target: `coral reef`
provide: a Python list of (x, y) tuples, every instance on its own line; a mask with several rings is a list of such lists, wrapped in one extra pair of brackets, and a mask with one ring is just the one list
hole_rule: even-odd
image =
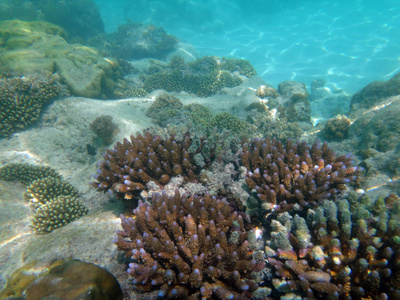
[(114, 90), (114, 77), (119, 64), (113, 59), (105, 58), (97, 53), (96, 49), (76, 44), (68, 44), (65, 40), (64, 30), (57, 26), (49, 23), (36, 21), (32, 22), (24, 22), (16, 20), (0, 22), (0, 37), (2, 41), (2, 46), (0, 49), (0, 72), (4, 73), (13, 72), (19, 75), (42, 74), (51, 74), (55, 73), (60, 77), (60, 81), (66, 84), (73, 95), (92, 98), (112, 98)]
[(356, 140), (357, 140), (358, 148), (363, 151), (370, 149), (376, 150), (380, 152), (386, 152), (394, 149), (399, 144), (400, 140), (400, 96), (396, 96), (388, 99), (390, 103), (382, 106), (381, 109), (362, 114), (356, 119), (350, 128), (349, 135)]
[(218, 200), (207, 195), (203, 197), (192, 196), (188, 198), (177, 193), (173, 197), (157, 194), (153, 195), (152, 206), (139, 201), (139, 206), (134, 210), (135, 218), (127, 218), (121, 215), (121, 224), (124, 230), (118, 232), (115, 241), (119, 249), (125, 252), (125, 256), (132, 259), (127, 272), (132, 276), (136, 289), (146, 292), (159, 288), (159, 297), (173, 299), (209, 299), (213, 298), (222, 299), (252, 299), (252, 294), (258, 287), (256, 279), (252, 277), (253, 273), (261, 270), (265, 265), (264, 261), (257, 261), (250, 250), (242, 218), (236, 212), (232, 212), (226, 200)]
[(32, 182), (36, 180), (41, 179), (48, 177), (61, 179), (61, 175), (56, 171), (52, 168), (43, 166), (27, 164), (28, 163), (11, 163), (4, 166), (0, 169), (0, 179), (8, 181), (20, 181), (28, 185)]
[(276, 98), (279, 96), (278, 91), (274, 88), (270, 86), (266, 85), (262, 85), (256, 89), (256, 96), (262, 98), (260, 99)]
[(325, 125), (324, 128), (321, 133), (326, 140), (334, 140), (339, 141), (347, 138), (349, 134), (350, 124), (351, 126), (351, 121), (346, 116), (338, 115), (333, 118), (328, 120)]
[(22, 131), (39, 120), (43, 107), (55, 99), (68, 94), (66, 87), (58, 82), (54, 75), (49, 77), (22, 77), (0, 78), (0, 138), (4, 137), (8, 137), (17, 132)]
[(161, 27), (156, 27), (152, 25), (146, 25), (138, 23), (128, 23), (119, 25), (117, 32), (101, 35), (98, 37), (91, 40), (90, 44), (104, 52), (112, 56), (127, 60), (149, 58), (164, 58), (169, 53), (173, 51), (178, 42), (177, 38), (169, 34)]
[(69, 39), (86, 41), (90, 37), (104, 32), (104, 27), (98, 7), (93, 0), (82, 0), (60, 1), (55, 2), (51, 0), (30, 0), (10, 1), (6, 0), (1, 2), (0, 11), (0, 21), (5, 20), (40, 21), (47, 21), (62, 27), (67, 33)]
[(294, 142), (289, 139), (284, 147), (281, 141), (268, 138), (262, 139), (256, 139), (243, 143), (243, 152), (241, 156), (241, 163), (247, 170), (246, 182), (249, 188), (255, 190), (264, 210), (269, 211), (273, 210), (282, 211), (290, 210), (295, 204), (302, 207), (313, 206), (323, 199), (335, 195), (339, 190), (343, 189), (345, 184), (353, 181), (360, 172), (360, 168), (352, 167), (352, 159), (350, 155), (344, 156), (337, 156), (328, 146), (326, 142), (321, 146), (318, 140), (310, 147), (304, 142)]
[(224, 129), (228, 130), (238, 137), (241, 138), (255, 134), (259, 130), (255, 126), (243, 120), (242, 120), (228, 112), (222, 112), (215, 115), (211, 124), (213, 126), (220, 130)]
[(83, 299), (104, 300), (122, 300), (123, 296), (121, 288), (115, 277), (106, 270), (94, 264), (72, 259), (51, 268), (49, 272), (29, 285), (26, 290), (26, 300), (41, 299), (57, 299), (61, 300), (74, 299)]
[(99, 144), (107, 145), (106, 146), (111, 144), (114, 136), (114, 134), (118, 127), (113, 121), (112, 117), (109, 115), (104, 115), (97, 117), (90, 125), (90, 129), (95, 133), (100, 140)]
[(87, 214), (88, 210), (75, 196), (67, 195), (68, 196), (62, 195), (54, 198), (38, 206), (33, 217), (32, 222), (32, 227), (34, 232), (40, 234), (45, 234), (49, 233), (58, 228), (74, 221)]
[(400, 242), (398, 236), (400, 232), (400, 224), (398, 216), (400, 205), (399, 198), (394, 195), (371, 202), (365, 195), (358, 199), (355, 194), (350, 193), (346, 199), (324, 200), (317, 209), (308, 211), (304, 218), (297, 215), (293, 217), (287, 213), (280, 213), (271, 223), (271, 240), (267, 242), (266, 251), (268, 264), (272, 271), (271, 276), (267, 280), (267, 284), (274, 287), (271, 296), (278, 298), (291, 294), (310, 299), (364, 299), (399, 299), (400, 292), (398, 260), (400, 256)]
[[(286, 118), (282, 117), (278, 117), (276, 113), (273, 111), (260, 112), (259, 109), (260, 105), (256, 106), (252, 106), (248, 105), (249, 113), (247, 114), (246, 121), (257, 128), (257, 130), (261, 135), (266, 136), (273, 136), (281, 140), (285, 140), (289, 138), (296, 139), (300, 138), (302, 132), (302, 128), (299, 123), (287, 122)], [(262, 103), (261, 107), (265, 107)]]
[(206, 154), (204, 144), (201, 140), (195, 145), (187, 133), (179, 140), (173, 136), (163, 140), (160, 136), (151, 134), (148, 130), (143, 135), (131, 136), (129, 142), (126, 138), (122, 143), (118, 142), (115, 146), (113, 150), (108, 149), (104, 156), (104, 161), (100, 162), (98, 173), (95, 177), (96, 181), (90, 184), (102, 192), (110, 191), (115, 194), (119, 198), (131, 199), (139, 194), (145, 188), (147, 182), (153, 181), (161, 185), (167, 184), (172, 176), (182, 175), (188, 181), (197, 179), (202, 167), (196, 165), (195, 157), (200, 155), (205, 167), (214, 159), (215, 152), (209, 148)]
[(163, 127), (169, 124), (179, 122), (182, 116), (182, 111), (183, 105), (181, 101), (176, 97), (167, 94), (163, 94), (158, 96), (154, 102), (150, 106), (146, 111), (146, 115), (151, 118), (154, 123), (158, 125)]
[(304, 83), (297, 82), (293, 81), (285, 81), (280, 83), (278, 87), (279, 94), (285, 99), (286, 99), (286, 103), (282, 109), (278, 109), (282, 116), (286, 117), (290, 121), (310, 122), (311, 118), (311, 106), (308, 100), (308, 93)]
[(398, 73), (389, 80), (387, 81), (375, 81), (370, 83), (365, 87), (353, 95), (350, 106), (351, 106), (351, 114), (356, 114), (359, 109), (363, 110), (371, 108), (376, 105), (382, 100), (386, 98), (400, 94), (400, 73)]
[(41, 11), (41, 19), (50, 22), (59, 26), (67, 31), (69, 40), (79, 40), (86, 42), (91, 37), (104, 33), (104, 25), (97, 5), (94, 0), (83, 0), (61, 1), (55, 2), (51, 0), (37, 0), (36, 3), (36, 9)]
[(78, 192), (76, 188), (64, 181), (59, 173), (49, 167), (38, 166), (22, 163), (13, 163), (5, 166), (0, 169), (0, 179), (11, 181), (21, 181), (27, 185), (27, 190), (23, 197), (27, 200), (31, 202), (34, 207), (34, 214), (32, 220), (32, 228), (35, 233), (44, 234), (48, 233), (75, 220), (88, 213), (88, 209), (78, 200)]
[(33, 204), (36, 209), (42, 205), (60, 196), (70, 196), (74, 198), (79, 196), (78, 190), (70, 184), (59, 177), (48, 176), (43, 178), (34, 180), (27, 186), (27, 190), (24, 196), (25, 200), (29, 201)]
[(173, 58), (168, 66), (160, 66), (160, 70), (146, 74), (142, 73), (142, 77), (144, 77), (144, 83), (143, 88), (149, 92), (158, 89), (163, 89), (169, 92), (175, 92), (186, 91), (197, 95), (201, 97), (207, 97), (216, 93), (224, 87), (233, 87), (242, 83), (245, 78), (249, 78), (255, 75), (255, 70), (248, 61), (230, 58), (220, 58), (212, 56), (205, 56), (190, 63), (186, 63), (178, 58)]

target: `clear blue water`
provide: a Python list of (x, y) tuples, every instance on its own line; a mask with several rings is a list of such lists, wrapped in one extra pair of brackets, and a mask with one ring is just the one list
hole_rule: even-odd
[(118, 25), (129, 19), (135, 22), (149, 23), (163, 27), (171, 34), (188, 43), (193, 44), (201, 55), (212, 55), (242, 58), (248, 59), (267, 82), (275, 86), (285, 80), (296, 80), (309, 85), (313, 79), (322, 78), (351, 93), (355, 92), (373, 80), (387, 80), (400, 70), (400, 4), (394, 0), (374, 1), (370, 0), (336, 1), (256, 1), (180, 0), (164, 1), (158, 0), (136, 1), (122, 0), (116, 1), (96, 0), (99, 6), (108, 32), (114, 31)]

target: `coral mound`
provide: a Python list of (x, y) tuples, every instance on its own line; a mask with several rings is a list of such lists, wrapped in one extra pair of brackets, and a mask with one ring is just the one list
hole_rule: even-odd
[(226, 200), (219, 200), (207, 194), (203, 197), (193, 196), (189, 198), (181, 195), (177, 192), (174, 197), (168, 197), (165, 193), (153, 195), (152, 205), (147, 204), (140, 201), (138, 206), (134, 211), (134, 218), (127, 218), (121, 215), (121, 224), (124, 230), (118, 232), (115, 242), (120, 250), (125, 251), (125, 256), (133, 258), (133, 262), (129, 264), (128, 273), (133, 276), (133, 280), (137, 289), (143, 291), (160, 290), (159, 297), (165, 298), (186, 299), (251, 299), (253, 293), (259, 285), (252, 279), (252, 273), (259, 271), (264, 267), (264, 262), (257, 262), (250, 251), (247, 236), (241, 216), (231, 210)]
[(343, 189), (345, 184), (354, 180), (361, 169), (356, 167), (351, 167), (352, 161), (352, 156), (338, 156), (328, 147), (327, 142), (321, 145), (318, 140), (310, 147), (304, 142), (294, 142), (288, 138), (285, 147), (280, 140), (267, 138), (263, 139), (254, 139), (249, 142), (243, 143), (243, 152), (241, 158), (242, 163), (247, 169), (246, 183), (250, 189), (255, 189), (264, 209), (269, 210), (275, 209), (283, 211), (291, 209), (297, 202), (302, 208), (311, 205), (316, 205), (318, 201), (336, 194), (338, 190)]
[[(118, 142), (115, 146), (113, 150), (108, 149), (104, 156), (104, 161), (100, 162), (98, 174), (94, 176), (97, 181), (91, 184), (100, 191), (112, 191), (119, 198), (131, 199), (145, 189), (146, 182), (153, 181), (157, 183), (161, 186), (167, 184), (172, 176), (182, 175), (186, 181), (196, 180), (201, 170), (201, 168), (195, 164), (195, 155), (201, 155), (203, 144), (201, 141), (197, 147), (193, 146), (188, 134), (184, 135), (183, 139), (179, 140), (172, 136), (168, 139), (162, 140), (160, 136), (154, 135), (147, 131), (143, 135), (131, 136), (129, 142), (126, 138), (122, 143)], [(208, 157), (204, 157), (205, 165), (213, 159), (214, 153)]]

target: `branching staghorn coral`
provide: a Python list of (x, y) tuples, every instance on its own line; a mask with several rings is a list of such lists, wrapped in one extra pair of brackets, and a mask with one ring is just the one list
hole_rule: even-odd
[(251, 299), (253, 293), (258, 286), (251, 273), (260, 271), (266, 263), (255, 260), (249, 248), (246, 231), (241, 216), (231, 210), (226, 200), (219, 200), (207, 194), (203, 197), (193, 196), (189, 198), (176, 192), (175, 197), (169, 197), (165, 194), (154, 194), (151, 205), (139, 201), (139, 205), (134, 211), (134, 218), (127, 218), (121, 215), (121, 223), (123, 230), (118, 232), (115, 242), (120, 250), (124, 251), (126, 257), (131, 257), (133, 262), (129, 264), (128, 272), (133, 278), (136, 289), (146, 292), (156, 289), (160, 290), (159, 297), (172, 299)]
[[(130, 137), (130, 142), (126, 139), (121, 143), (117, 143), (113, 150), (108, 149), (104, 156), (104, 161), (100, 162), (99, 167), (98, 174), (94, 176), (97, 181), (91, 184), (100, 191), (110, 191), (115, 194), (119, 198), (131, 199), (144, 190), (147, 182), (153, 181), (160, 185), (166, 185), (172, 176), (182, 175), (186, 181), (196, 180), (201, 170), (200, 166), (196, 165), (195, 160), (195, 155), (202, 155), (202, 149), (204, 146), (201, 140), (197, 147), (192, 147), (192, 140), (189, 136), (189, 134), (185, 134), (182, 140), (178, 140), (172, 136), (164, 140), (159, 136), (146, 131), (143, 136), (140, 134)], [(202, 156), (205, 165), (209, 164), (214, 158), (214, 151), (211, 150), (208, 157)]]
[(310, 147), (304, 142), (294, 142), (288, 138), (285, 147), (280, 140), (267, 138), (263, 139), (256, 139), (243, 143), (243, 150), (241, 161), (248, 171), (246, 178), (246, 183), (250, 189), (255, 189), (264, 209), (268, 211), (275, 209), (279, 211), (290, 210), (296, 203), (303, 207), (316, 205), (321, 199), (328, 198), (344, 188), (344, 184), (354, 181), (362, 169), (351, 166), (353, 162), (351, 155), (338, 156), (328, 147), (327, 142), (321, 145), (318, 140)]

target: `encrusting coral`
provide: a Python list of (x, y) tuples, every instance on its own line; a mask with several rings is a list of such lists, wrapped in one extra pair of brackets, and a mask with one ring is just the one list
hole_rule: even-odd
[(400, 254), (400, 222), (398, 217), (400, 205), (399, 197), (391, 195), (385, 199), (381, 198), (371, 203), (367, 197), (363, 196), (359, 198), (351, 193), (347, 197), (335, 200), (324, 200), (316, 210), (309, 209), (305, 218), (296, 215), (292, 217), (287, 212), (278, 214), (277, 218), (271, 222), (270, 232), (271, 240), (267, 242), (266, 253), (268, 264), (272, 272), (266, 283), (274, 287), (271, 296), (282, 299), (287, 294), (313, 299), (400, 299), (400, 269), (398, 265)]
[(219, 200), (211, 197), (207, 194), (203, 197), (193, 196), (189, 198), (181, 195), (177, 191), (174, 197), (169, 197), (165, 194), (154, 194), (151, 205), (141, 202), (134, 212), (134, 218), (127, 218), (122, 215), (120, 220), (124, 231), (118, 231), (115, 241), (119, 249), (125, 252), (125, 256), (132, 259), (127, 272), (133, 277), (135, 288), (141, 291), (148, 292), (155, 289), (159, 289), (159, 297), (173, 299), (252, 299), (252, 294), (258, 287), (256, 279), (252, 277), (253, 272), (261, 271), (265, 265), (265, 261), (257, 261), (250, 250), (246, 232), (241, 216), (231, 210), (229, 204), (224, 200)]
[(209, 156), (202, 156), (203, 145), (202, 141), (197, 145), (193, 144), (189, 134), (185, 134), (181, 140), (179, 140), (173, 136), (163, 140), (160, 136), (151, 134), (148, 130), (143, 135), (131, 136), (129, 142), (126, 138), (122, 143), (118, 142), (113, 149), (107, 149), (104, 155), (104, 161), (99, 163), (98, 174), (94, 176), (97, 181), (90, 184), (102, 192), (110, 191), (115, 194), (119, 198), (132, 199), (144, 190), (147, 182), (153, 181), (160, 185), (166, 185), (172, 176), (182, 175), (186, 181), (196, 180), (201, 170), (200, 166), (196, 165), (194, 156), (201, 155), (206, 166), (212, 161), (214, 154), (212, 150), (208, 152)]
[(351, 155), (337, 156), (328, 146), (326, 142), (321, 145), (318, 140), (310, 147), (304, 142), (294, 142), (288, 138), (285, 147), (280, 140), (268, 138), (262, 139), (254, 139), (249, 142), (244, 142), (241, 160), (242, 165), (247, 168), (246, 183), (250, 189), (255, 189), (257, 196), (261, 201), (263, 208), (268, 211), (274, 210), (281, 211), (290, 210), (296, 203), (302, 207), (315, 205), (322, 199), (327, 198), (344, 188), (344, 184), (354, 181), (362, 169), (351, 166), (353, 162)]

